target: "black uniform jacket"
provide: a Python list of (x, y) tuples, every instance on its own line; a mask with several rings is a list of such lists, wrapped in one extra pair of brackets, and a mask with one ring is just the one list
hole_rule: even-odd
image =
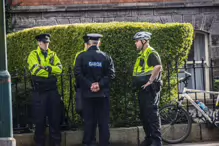
[[(84, 98), (89, 97), (107, 97), (109, 96), (110, 84), (110, 80), (114, 78), (115, 78), (115, 73), (114, 64), (112, 58), (104, 52), (100, 50), (97, 46), (91, 46), (88, 50), (80, 54), (77, 58), (74, 70), (75, 76), (79, 83), (82, 90), (82, 95)], [(92, 83), (97, 82), (98, 82), (100, 87), (100, 91), (98, 92), (92, 92), (90, 88), (91, 88)]]

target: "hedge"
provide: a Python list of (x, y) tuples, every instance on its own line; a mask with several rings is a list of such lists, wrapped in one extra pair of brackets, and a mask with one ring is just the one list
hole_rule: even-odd
[[(192, 25), (187, 23), (182, 24), (176, 23), (169, 24), (128, 22), (115, 22), (111, 23), (99, 23), (52, 26), (31, 28), (18, 32), (12, 33), (7, 36), (9, 71), (13, 72), (14, 68), (21, 70), (27, 65), (25, 61), (26, 57), (29, 53), (31, 51), (37, 47), (37, 43), (35, 40), (35, 36), (41, 33), (51, 33), (51, 39), (50, 48), (55, 51), (56, 51), (66, 71), (70, 65), (71, 67), (76, 53), (84, 48), (82, 36), (88, 33), (99, 33), (103, 34), (101, 49), (111, 55), (115, 63), (116, 73), (116, 78), (112, 84), (111, 101), (111, 120), (112, 126), (120, 126), (126, 120), (130, 126), (132, 124), (139, 118), (136, 115), (136, 102), (135, 97), (131, 89), (132, 79), (132, 69), (138, 53), (136, 51), (135, 43), (132, 39), (135, 33), (139, 31), (148, 31), (152, 33), (151, 46), (157, 50), (161, 56), (163, 67), (163, 74), (164, 86), (162, 92), (162, 100), (166, 102), (171, 97), (176, 97), (175, 80), (171, 80), (171, 90), (169, 93), (167, 77), (168, 75), (167, 67), (170, 62), (174, 67), (176, 60), (179, 64), (180, 67), (187, 58), (193, 39), (193, 35), (194, 31)], [(176, 76), (176, 70), (173, 66), (169, 72), (171, 76)], [(69, 97), (69, 90), (65, 90), (65, 97)], [(70, 85), (69, 84), (66, 77), (66, 86)]]

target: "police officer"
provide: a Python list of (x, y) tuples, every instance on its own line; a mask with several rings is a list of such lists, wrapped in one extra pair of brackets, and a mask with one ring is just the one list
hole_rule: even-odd
[[(82, 104), (82, 96), (81, 89), (79, 83), (79, 82), (76, 78), (75, 82), (75, 86), (76, 96), (76, 111), (80, 116), (83, 120), (83, 116), (82, 109), (83, 111)], [(83, 52), (85, 52), (87, 49), (86, 48), (76, 53), (75, 58), (73, 63), (73, 67), (75, 67), (77, 57)]]
[[(82, 103), (82, 99), (83, 101), (81, 89), (79, 83), (79, 82), (76, 78), (75, 84), (76, 98), (76, 111), (80, 116), (83, 120), (83, 114), (82, 109), (83, 111)], [(82, 50), (76, 53), (75, 58), (73, 64), (74, 68), (75, 66), (77, 57), (83, 52), (87, 51), (87, 42), (85, 42), (85, 48)], [(95, 135), (93, 140), (92, 141), (93, 146), (96, 142), (96, 133), (93, 135)], [(84, 143), (84, 139), (83, 137), (82, 143)], [(95, 128), (95, 133), (96, 131), (96, 126)]]
[(110, 135), (109, 130), (109, 105), (110, 107), (109, 100), (110, 80), (114, 78), (115, 76), (114, 64), (110, 56), (103, 52), (99, 48), (100, 39), (103, 36), (99, 34), (88, 34), (84, 37), (84, 41), (86, 42), (88, 50), (82, 53), (77, 57), (76, 61), (75, 70), (74, 68), (76, 78), (80, 83), (81, 91), (82, 89), (83, 105), (83, 111), (84, 125), (85, 123), (84, 130), (84, 146), (92, 146), (92, 140), (94, 139), (97, 122), (98, 123), (99, 133), (99, 142), (100, 146), (109, 146), (109, 139)]
[(61, 140), (60, 124), (61, 122), (61, 98), (58, 92), (56, 82), (57, 84), (57, 80), (56, 75), (61, 74), (62, 70), (62, 66), (60, 60), (54, 51), (50, 50), (49, 46), (51, 34), (41, 34), (35, 37), (38, 42), (38, 46), (37, 49), (32, 51), (29, 55), (27, 60), (29, 71), (30, 71), (33, 85), (33, 115), (35, 127), (35, 134), (34, 139), (37, 146), (45, 146), (45, 126), (46, 116), (48, 116), (49, 127), (50, 137), (50, 146), (60, 146)]
[(143, 143), (140, 144), (143, 146), (160, 146), (162, 145), (161, 134), (161, 127), (159, 114), (158, 110), (158, 106), (160, 97), (161, 79), (161, 71), (162, 69), (161, 60), (156, 50), (152, 48), (149, 44), (149, 40), (151, 39), (151, 33), (142, 31), (135, 34), (133, 39), (136, 41), (135, 44), (138, 51), (140, 51), (139, 57), (137, 59), (134, 68), (133, 72), (134, 80), (134, 85), (138, 92), (139, 103), (140, 111), (140, 117), (142, 121), (144, 130), (146, 135), (145, 139)]

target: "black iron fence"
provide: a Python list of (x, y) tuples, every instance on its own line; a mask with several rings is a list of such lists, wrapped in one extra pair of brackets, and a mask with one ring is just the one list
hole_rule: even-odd
[[(219, 81), (216, 74), (218, 67), (213, 65), (213, 60), (210, 61), (210, 63), (206, 62), (202, 58), (202, 61), (185, 62), (183, 66), (179, 67), (177, 62), (172, 66), (170, 62), (164, 69), (166, 72), (165, 80), (166, 84), (165, 84), (167, 90), (164, 97), (161, 97), (161, 100), (167, 102), (166, 98), (173, 96), (180, 97), (180, 92), (184, 85), (182, 84), (178, 84), (177, 78), (183, 77), (185, 75), (176, 73), (179, 69), (184, 70), (192, 74), (192, 78), (188, 82), (188, 88), (206, 90), (206, 89), (215, 91), (219, 90)], [(12, 80), (12, 94), (13, 116), (13, 123), (14, 133), (20, 133), (31, 132), (34, 127), (32, 123), (31, 104), (31, 95), (32, 89), (30, 76), (26, 68), (22, 70), (15, 70), (11, 72)], [(112, 122), (114, 126), (128, 126), (139, 125), (140, 121), (138, 117), (138, 104), (137, 99), (135, 93), (132, 93), (131, 84), (127, 80), (131, 74), (131, 72), (127, 71), (121, 73), (127, 74), (127, 78), (122, 79), (118, 79), (118, 78), (114, 81), (113, 86), (120, 86), (120, 89), (116, 88), (120, 94), (121, 98), (111, 103), (114, 110), (111, 114), (115, 114), (117, 110), (123, 112), (123, 116), (118, 115), (113, 118), (116, 122)], [(58, 77), (59, 81), (59, 90), (62, 97), (65, 102), (65, 110), (63, 111), (64, 115), (62, 124), (63, 130), (70, 129), (75, 129), (83, 125), (79, 115), (75, 111), (75, 95), (73, 69), (70, 67), (66, 70)], [(208, 96), (205, 94), (201, 95), (194, 94), (194, 99), (198, 99), (203, 101), (206, 104), (214, 107), (215, 102), (215, 98), (212, 96)], [(172, 88), (176, 88), (177, 94), (171, 94)], [(124, 104), (122, 108), (120, 103), (121, 99)], [(187, 101), (187, 110), (190, 105), (189, 105)], [(132, 121), (132, 124), (129, 122)], [(124, 80), (124, 82), (120, 81)]]
[[(188, 72), (192, 75), (190, 79), (186, 84), (177, 82), (177, 86), (178, 92), (177, 91), (178, 99), (181, 93), (182, 93), (183, 87), (189, 88), (190, 89), (194, 89), (212, 91), (219, 91), (219, 73), (218, 75), (219, 66), (215, 66), (214, 63), (213, 59), (210, 59), (209, 63), (202, 58), (202, 60), (200, 61), (196, 61), (194, 60), (183, 63), (185, 64), (181, 67), (175, 67), (175, 69)], [(214, 110), (215, 108), (215, 104), (217, 96), (217, 95), (208, 94), (204, 93), (190, 93), (190, 96), (195, 100), (199, 100), (201, 101), (212, 109)], [(181, 78), (186, 76), (185, 75), (184, 73), (183, 75), (179, 73), (180, 74), (176, 74), (177, 78)], [(187, 109), (188, 111), (190, 106), (187, 100)], [(168, 81), (170, 81), (170, 77), (168, 77)]]

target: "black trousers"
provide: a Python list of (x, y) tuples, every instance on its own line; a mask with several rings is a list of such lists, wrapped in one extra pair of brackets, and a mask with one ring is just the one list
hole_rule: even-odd
[(95, 137), (96, 126), (98, 123), (99, 133), (99, 145), (102, 146), (108, 146), (109, 144), (110, 133), (109, 132), (109, 109), (110, 107), (109, 102), (109, 98), (107, 97), (99, 97), (95, 98), (84, 98), (83, 103), (83, 111), (84, 125), (85, 123), (84, 130), (84, 137), (83, 142), (88, 146), (90, 146)]
[(161, 130), (161, 126), (159, 112), (158, 106), (160, 98), (160, 93), (155, 93), (149, 86), (144, 90), (139, 91), (139, 100), (140, 114), (140, 118), (142, 122), (144, 131), (145, 131), (146, 136), (145, 139), (146, 140), (148, 145), (151, 146), (162, 146)]
[[(81, 119), (85, 120), (84, 119), (83, 114), (83, 101), (84, 99), (82, 97), (82, 92), (80, 88), (77, 88), (76, 91), (76, 112), (80, 115)], [(94, 133), (95, 131), (94, 135), (94, 139), (92, 140), (92, 144), (96, 144), (96, 126), (95, 124)], [(85, 143), (85, 137), (83, 137), (82, 143)]]
[(34, 139), (37, 146), (45, 146), (45, 135), (46, 121), (46, 117), (48, 117), (49, 127), (50, 142), (50, 146), (59, 146), (59, 145), (61, 142), (61, 134), (60, 130), (61, 116), (61, 98), (57, 90), (53, 90), (49, 91), (43, 92), (38, 92), (34, 91), (33, 94), (33, 101), (32, 99), (33, 105), (33, 121), (36, 127), (35, 128), (35, 134)]

